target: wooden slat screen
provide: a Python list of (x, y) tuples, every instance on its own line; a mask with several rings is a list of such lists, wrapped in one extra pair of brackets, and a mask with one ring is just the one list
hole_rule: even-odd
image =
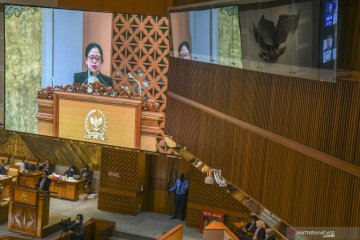
[(360, 156), (359, 144), (360, 82), (340, 80), (336, 83), (319, 82), (311, 80), (280, 76), (172, 58), (170, 62), (169, 77), (169, 93), (166, 115), (167, 119), (165, 129), (167, 134), (172, 135), (179, 144), (184, 146), (197, 157), (213, 168), (221, 169), (225, 177), (288, 223), (293, 226), (355, 226), (360, 224), (360, 219), (353, 215), (358, 215), (360, 195), (360, 179), (355, 175), (350, 174), (267, 138), (242, 128), (224, 119), (172, 97), (172, 93), (256, 126), (333, 156), (358, 168)]
[(272, 132), (354, 164), (357, 160), (355, 155), (357, 136), (357, 130), (359, 126), (360, 108), (360, 82), (339, 80), (335, 83), (330, 83), (263, 73), (203, 63), (171, 58), (169, 73), (169, 91), (199, 103), (235, 118)]

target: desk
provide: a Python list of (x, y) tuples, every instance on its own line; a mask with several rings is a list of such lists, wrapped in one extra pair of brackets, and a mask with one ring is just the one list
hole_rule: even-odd
[(24, 185), (30, 187), (35, 187), (38, 181), (38, 180), (41, 176), (42, 172), (38, 171), (36, 171), (31, 173), (19, 172), (19, 181), (20, 185)]
[(49, 189), (51, 193), (51, 196), (70, 200), (75, 201), (79, 200), (79, 195), (83, 193), (84, 193), (85, 179), (79, 180), (70, 181), (62, 180), (54, 180), (51, 175), (50, 177), (49, 175), (49, 179), (51, 179), (51, 183)]
[(2, 177), (0, 179), (0, 184), (2, 185), (3, 189), (2, 193), (0, 195), (0, 200), (4, 198), (9, 197), (10, 194), (9, 191), (10, 186), (13, 184), (13, 176), (7, 175), (2, 175)]

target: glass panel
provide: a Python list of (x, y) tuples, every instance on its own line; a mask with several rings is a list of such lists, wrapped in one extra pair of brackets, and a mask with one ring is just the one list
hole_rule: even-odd
[(229, 6), (225, 7), (214, 9), (214, 23), (217, 22), (217, 47), (215, 50), (216, 55), (218, 64), (231, 66), (236, 67), (242, 67), (241, 46), (241, 42), (239, 17), (238, 6)]
[(242, 68), (258, 71), (261, 69), (262, 62), (258, 56), (259, 54), (260, 48), (257, 42), (259, 39), (259, 33), (256, 37), (254, 34), (254, 26), (257, 27), (258, 22), (260, 18), (259, 16), (259, 12), (260, 7), (259, 3), (255, 3), (243, 5), (239, 5), (239, 11), (241, 39), (242, 59)]
[(190, 14), (190, 25), (192, 51), (193, 59), (199, 61), (206, 62), (210, 62), (210, 50), (211, 52), (210, 43), (210, 28), (211, 24), (210, 17), (210, 9), (207, 10), (191, 11), (194, 14)]
[(170, 14), (171, 27), (176, 29), (172, 29), (171, 32), (172, 33), (173, 55), (175, 57), (179, 57), (187, 59), (191, 59), (191, 44), (190, 46), (191, 41), (189, 17), (192, 14), (188, 12), (176, 12)]
[[(213, 7), (214, 3), (209, 3), (207, 11), (205, 6), (201, 6), (201, 10), (193, 10), (188, 12), (186, 27), (188, 34), (181, 34), (181, 38), (188, 39), (192, 54), (193, 60), (213, 63), (289, 76), (330, 81), (336, 81), (336, 32), (338, 5), (338, 0), (310, 0), (298, 1), (292, 0), (274, 1), (254, 0), (234, 5), (234, 1), (229, 1), (227, 5), (222, 3), (221, 7)], [(181, 41), (174, 38), (174, 48)], [(181, 32), (186, 31), (184, 25), (180, 25)]]
[(335, 82), (336, 80), (336, 46), (337, 32), (336, 34), (337, 24), (338, 2), (335, 0), (324, 0), (320, 1), (297, 3), (294, 5), (302, 9), (309, 9), (313, 11), (301, 11), (301, 16), (299, 26), (299, 32), (296, 39), (296, 53), (297, 57), (294, 66), (294, 75), (300, 77)]
[(292, 0), (282, 1), (282, 4), (261, 4), (260, 7), (260, 19), (259, 19), (261, 39), (259, 45), (261, 48), (259, 55), (264, 63), (262, 71), (277, 74), (291, 76), (293, 72), (294, 54), (294, 33), (296, 32), (297, 24), (299, 16), (297, 12), (293, 11), (293, 7)]

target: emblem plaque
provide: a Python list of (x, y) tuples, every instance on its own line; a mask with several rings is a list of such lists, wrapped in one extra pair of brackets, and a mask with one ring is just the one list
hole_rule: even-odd
[(85, 128), (86, 134), (84, 138), (89, 139), (93, 138), (93, 139), (105, 141), (106, 139), (105, 134), (107, 130), (107, 120), (105, 114), (100, 110), (93, 109), (88, 112), (88, 113), (85, 119)]

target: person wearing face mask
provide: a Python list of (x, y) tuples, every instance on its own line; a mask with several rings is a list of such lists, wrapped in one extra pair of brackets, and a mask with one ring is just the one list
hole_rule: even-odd
[(66, 171), (65, 171), (64, 175), (65, 175), (69, 177), (73, 177), (74, 175), (78, 175), (79, 173), (75, 165), (74, 164)]
[(83, 223), (83, 214), (77, 214), (74, 223), (68, 227), (68, 230), (71, 230), (73, 233), (71, 237), (71, 240), (85, 240), (85, 226)]
[(180, 218), (180, 220), (184, 221), (185, 217), (185, 212), (186, 198), (188, 187), (188, 180), (186, 179), (185, 178), (183, 173), (181, 173), (179, 177), (176, 181), (174, 185), (167, 191), (171, 192), (175, 192), (175, 210), (174, 215), (170, 218), (173, 219)]
[(86, 84), (93, 83), (96, 81), (98, 81), (103, 84), (107, 87), (113, 87), (113, 82), (112, 78), (104, 75), (100, 72), (101, 65), (104, 61), (102, 48), (99, 44), (95, 43), (91, 43), (86, 47), (85, 54), (85, 62), (87, 66), (87, 71), (82, 72), (74, 74), (74, 79), (73, 84)]
[(51, 175), (52, 174), (54, 170), (54, 166), (49, 162), (50, 161), (46, 159), (46, 160), (39, 164), (39, 170), (41, 171), (45, 171), (47, 175)]

